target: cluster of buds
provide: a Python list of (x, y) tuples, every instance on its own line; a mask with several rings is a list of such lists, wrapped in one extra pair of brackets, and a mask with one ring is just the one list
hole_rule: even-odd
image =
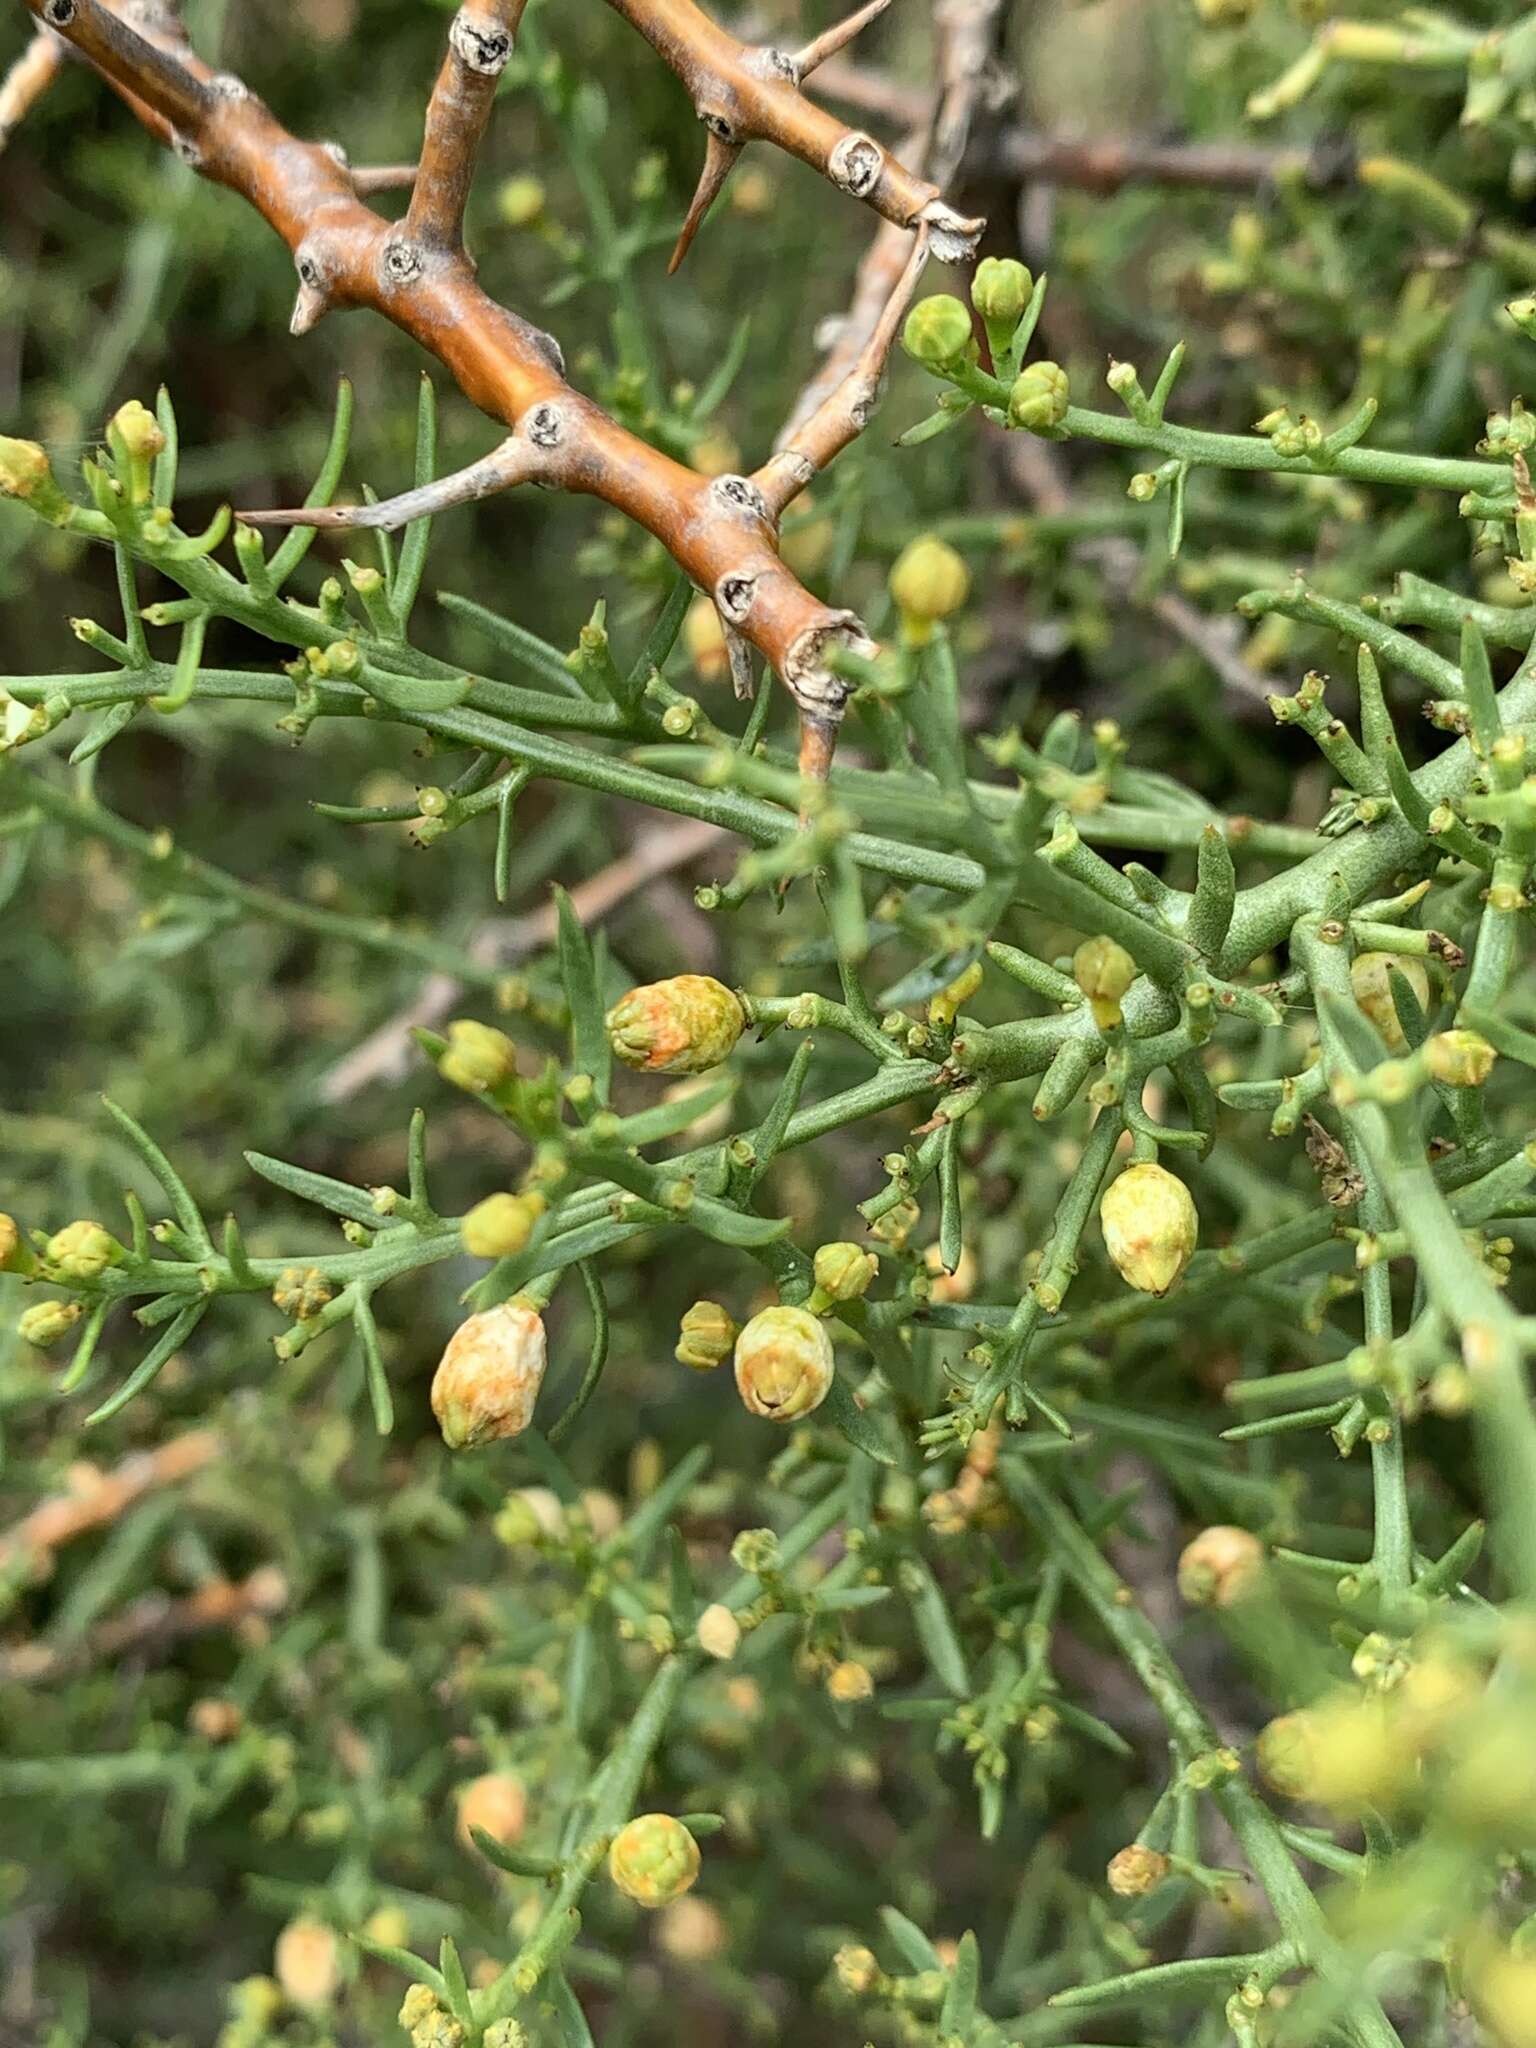
[(719, 1065), (732, 1053), (748, 1021), (739, 998), (719, 981), (704, 975), (687, 974), (632, 989), (607, 1015), (608, 1040), (616, 1057), (626, 1066), (648, 1072), (699, 1074)]
[(610, 1876), (618, 1889), (641, 1906), (651, 1909), (666, 1906), (690, 1890), (700, 1873), (701, 1859), (697, 1842), (687, 1827), (673, 1816), (653, 1812), (630, 1820), (616, 1835), (609, 1850), (608, 1867)]
[(784, 1424), (798, 1419), (818, 1408), (831, 1389), (834, 1371), (833, 1344), (823, 1323), (807, 1309), (780, 1304), (761, 1311), (742, 1330), (735, 1345), (734, 1368), (737, 1387), (749, 1412)]
[(1112, 1182), (1100, 1205), (1100, 1222), (1109, 1256), (1125, 1282), (1138, 1291), (1163, 1296), (1181, 1277), (1198, 1243), (1198, 1214), (1186, 1185), (1161, 1165), (1145, 1162), (1130, 1165)]
[(314, 1318), (332, 1300), (332, 1288), (322, 1272), (316, 1268), (291, 1266), (283, 1269), (272, 1291), (272, 1301), (279, 1311), (294, 1322), (305, 1322)]
[(541, 1315), (528, 1304), (515, 1299), (471, 1316), (452, 1334), (431, 1385), (431, 1406), (448, 1447), (457, 1451), (521, 1434), (531, 1422), (546, 1367), (546, 1335)]

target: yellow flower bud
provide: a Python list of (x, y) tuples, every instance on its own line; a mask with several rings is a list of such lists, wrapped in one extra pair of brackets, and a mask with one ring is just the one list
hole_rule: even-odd
[(365, 1921), (362, 1931), (370, 1940), (383, 1945), (402, 1948), (409, 1944), (411, 1930), (408, 1916), (398, 1907), (386, 1906), (375, 1909)]
[(501, 1031), (474, 1021), (460, 1019), (450, 1023), (448, 1029), (448, 1048), (439, 1062), (439, 1071), (446, 1080), (473, 1093), (484, 1093), (501, 1085), (512, 1077), (516, 1070), (515, 1049), (510, 1039)]
[(1148, 1895), (1162, 1883), (1171, 1870), (1170, 1860), (1166, 1854), (1139, 1844), (1131, 1844), (1116, 1853), (1107, 1866), (1106, 1879), (1111, 1891), (1122, 1898), (1140, 1898)]
[(19, 1227), (13, 1217), (0, 1211), (0, 1272), (11, 1268), (21, 1247), (21, 1236)]
[(58, 486), (46, 451), (37, 443), (0, 436), (0, 497), (11, 498), (27, 504), (31, 510), (50, 524), (61, 525), (67, 522), (73, 508)]
[(961, 360), (969, 353), (972, 342), (972, 325), (970, 312), (958, 298), (942, 294), (922, 299), (907, 316), (902, 335), (903, 348), (917, 361), (934, 370)]
[(1387, 1708), (1380, 1697), (1342, 1695), (1314, 1707), (1279, 1717), (1260, 1732), (1256, 1748), (1259, 1767), (1267, 1781), (1284, 1796), (1316, 1802), (1353, 1815), (1365, 1808), (1391, 1809), (1407, 1787), (1418, 1765), (1390, 1724)]
[(684, 1314), (681, 1320), (679, 1341), (673, 1353), (678, 1362), (696, 1371), (707, 1371), (716, 1368), (730, 1356), (738, 1335), (738, 1326), (722, 1305), (710, 1300), (701, 1300), (694, 1303)]
[(525, 1487), (510, 1492), (495, 1516), (493, 1526), (498, 1539), (510, 1547), (531, 1546), (543, 1540), (558, 1541), (565, 1536), (567, 1525), (565, 1507), (553, 1490), (545, 1487)]
[(868, 1994), (880, 1980), (881, 1972), (875, 1955), (866, 1947), (850, 1945), (840, 1948), (834, 1955), (833, 1966), (841, 1987), (852, 1996), (863, 1996)]
[(165, 435), (153, 414), (139, 400), (129, 400), (118, 409), (108, 424), (109, 437), (120, 443), (125, 451), (135, 459), (148, 460), (162, 452), (166, 445)]
[(1426, 1064), (1435, 1079), (1448, 1086), (1474, 1088), (1484, 1084), (1492, 1070), (1496, 1057), (1494, 1047), (1477, 1032), (1465, 1029), (1455, 1029), (1441, 1033), (1432, 1034), (1425, 1042), (1423, 1049)]
[(81, 1304), (73, 1301), (65, 1302), (46, 1301), (37, 1303), (26, 1310), (19, 1319), (17, 1330), (23, 1341), (38, 1349), (48, 1349), (60, 1342), (82, 1315)]
[(1070, 387), (1067, 375), (1060, 365), (1047, 359), (1028, 364), (1016, 380), (1009, 398), (1009, 418), (1012, 425), (1040, 434), (1050, 433), (1061, 425), (1070, 404)]
[(47, 1263), (66, 1282), (85, 1282), (96, 1279), (110, 1266), (116, 1265), (124, 1256), (124, 1249), (99, 1223), (86, 1219), (72, 1223), (50, 1237), (46, 1252)]
[(820, 1247), (815, 1254), (813, 1270), (816, 1287), (831, 1304), (848, 1303), (862, 1298), (878, 1274), (879, 1258), (853, 1242), (835, 1242)]
[(545, 1199), (536, 1189), (520, 1195), (502, 1192), (491, 1195), (474, 1206), (464, 1217), (461, 1224), (461, 1236), (466, 1251), (472, 1256), (488, 1258), (514, 1257), (525, 1248), (539, 1219), (547, 1207)]
[(699, 1647), (710, 1657), (720, 1661), (727, 1661), (733, 1657), (740, 1644), (742, 1632), (740, 1624), (730, 1609), (720, 1602), (707, 1607), (700, 1616), (695, 1631)]
[(833, 1345), (824, 1325), (805, 1309), (782, 1305), (762, 1310), (742, 1331), (735, 1348), (734, 1368), (737, 1387), (750, 1412), (784, 1423), (813, 1412), (826, 1397), (833, 1379)]
[(1229, 1525), (1216, 1525), (1203, 1530), (1184, 1549), (1178, 1562), (1178, 1588), (1183, 1599), (1192, 1606), (1230, 1607), (1253, 1595), (1262, 1581), (1265, 1560), (1263, 1544), (1249, 1531)]
[(615, 1054), (626, 1066), (650, 1072), (699, 1073), (719, 1065), (730, 1055), (747, 1023), (739, 998), (723, 984), (709, 976), (686, 974), (633, 989), (607, 1014), (608, 1038)]
[(337, 1935), (328, 1925), (310, 1917), (299, 1917), (288, 1923), (278, 1936), (274, 1950), (274, 1974), (288, 2000), (298, 2006), (313, 2007), (328, 2004), (341, 1985), (340, 1947)]
[(332, 1289), (322, 1273), (314, 1267), (304, 1268), (289, 1266), (282, 1271), (272, 1293), (273, 1304), (285, 1315), (295, 1321), (307, 1321), (317, 1315), (332, 1298)]
[(528, 1803), (526, 1790), (521, 1780), (509, 1771), (485, 1773), (460, 1787), (456, 1795), (456, 1834), (463, 1848), (475, 1850), (472, 1830), (477, 1828), (504, 1846), (513, 1847), (521, 1840), (526, 1824)]
[(187, 1720), (190, 1731), (209, 1743), (220, 1744), (233, 1740), (240, 1732), (244, 1724), (244, 1716), (241, 1709), (234, 1701), (216, 1696), (206, 1696), (194, 1702), (188, 1713)]
[(1356, 955), (1351, 964), (1350, 977), (1357, 1005), (1376, 1027), (1392, 1052), (1406, 1050), (1407, 1039), (1397, 1013), (1389, 976), (1392, 971), (1400, 972), (1424, 1008), (1430, 999), (1428, 978), (1420, 960), (1411, 956), (1375, 951)]
[(1126, 949), (1108, 937), (1100, 935), (1086, 940), (1076, 949), (1073, 958), (1073, 975), (1077, 985), (1089, 1002), (1093, 1018), (1102, 1031), (1117, 1028), (1121, 1021), (1121, 1001), (1135, 979), (1138, 971), (1135, 961)]
[(503, 180), (496, 193), (496, 208), (501, 221), (515, 229), (525, 228), (537, 222), (543, 214), (546, 201), (545, 187), (538, 178), (530, 175), (520, 175)]
[(436, 1370), (431, 1389), (431, 1405), (448, 1447), (457, 1450), (520, 1434), (530, 1424), (546, 1366), (546, 1342), (543, 1321), (532, 1308), (513, 1300), (469, 1317), (452, 1335)]
[(932, 535), (918, 538), (907, 545), (891, 569), (887, 585), (901, 615), (903, 637), (910, 645), (920, 645), (930, 637), (932, 626), (957, 612), (967, 600), (971, 577), (962, 556), (944, 540)]
[(671, 1903), (691, 1889), (699, 1874), (701, 1859), (697, 1843), (687, 1828), (673, 1816), (656, 1813), (634, 1817), (615, 1837), (608, 1856), (609, 1873), (616, 1887), (645, 1908), (657, 1908)]
[(834, 1701), (843, 1704), (860, 1703), (872, 1697), (875, 1688), (873, 1677), (867, 1666), (856, 1660), (844, 1660), (835, 1665), (826, 1678), (826, 1691)]
[(1183, 1182), (1158, 1164), (1140, 1163), (1126, 1168), (1111, 1185), (1101, 1202), (1100, 1221), (1108, 1253), (1125, 1282), (1139, 1291), (1163, 1296), (1181, 1277), (1198, 1241), (1198, 1217), (1193, 1200)]

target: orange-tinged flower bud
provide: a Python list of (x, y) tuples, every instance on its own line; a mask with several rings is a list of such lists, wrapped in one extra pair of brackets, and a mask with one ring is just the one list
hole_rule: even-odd
[(1162, 1883), (1171, 1870), (1170, 1860), (1166, 1854), (1140, 1844), (1131, 1844), (1117, 1852), (1107, 1865), (1106, 1878), (1110, 1890), (1120, 1897), (1137, 1898), (1146, 1896)]
[(743, 1330), (736, 1343), (734, 1369), (738, 1390), (751, 1413), (786, 1423), (810, 1413), (823, 1402), (832, 1384), (834, 1355), (831, 1339), (824, 1325), (805, 1309), (782, 1305), (762, 1310)]
[(826, 1691), (834, 1701), (843, 1704), (860, 1703), (872, 1697), (875, 1688), (872, 1674), (862, 1662), (849, 1659), (835, 1665), (826, 1678)]
[(652, 1072), (697, 1074), (719, 1065), (730, 1055), (747, 1021), (739, 997), (712, 976), (687, 974), (632, 989), (607, 1015), (609, 1041), (616, 1056), (628, 1067)]
[(1356, 955), (1351, 964), (1350, 977), (1357, 1005), (1376, 1027), (1391, 1050), (1397, 1053), (1407, 1048), (1407, 1038), (1397, 1013), (1390, 976), (1395, 971), (1403, 976), (1423, 1007), (1427, 1007), (1429, 996), (1428, 978), (1422, 963), (1413, 956), (1373, 951)]
[(1178, 1563), (1178, 1584), (1181, 1597), (1192, 1606), (1230, 1607), (1255, 1593), (1262, 1581), (1265, 1561), (1263, 1544), (1251, 1532), (1231, 1525), (1216, 1525), (1203, 1530), (1184, 1549)]
[(525, 1248), (539, 1219), (547, 1207), (544, 1196), (535, 1189), (522, 1194), (498, 1192), (477, 1203), (464, 1217), (461, 1224), (461, 1236), (465, 1248), (472, 1256), (489, 1258), (514, 1257)]
[(41, 444), (0, 436), (0, 497), (12, 498), (28, 504), (31, 510), (50, 524), (63, 525), (68, 519), (73, 508), (56, 483), (48, 455)]
[(1107, 1251), (1121, 1276), (1132, 1288), (1161, 1296), (1169, 1291), (1181, 1276), (1198, 1242), (1198, 1217), (1193, 1200), (1183, 1182), (1158, 1164), (1140, 1163), (1128, 1167), (1113, 1182), (1101, 1202), (1100, 1219)]
[(324, 2006), (333, 1998), (341, 1983), (340, 1946), (334, 1929), (311, 1917), (298, 1917), (287, 1924), (279, 1934), (274, 1949), (273, 1973), (287, 1998), (297, 2006)]
[(244, 1722), (243, 1710), (233, 1701), (219, 1696), (206, 1696), (194, 1702), (188, 1713), (188, 1726), (192, 1732), (208, 1742), (220, 1744), (233, 1740), (240, 1732)]
[(284, 1314), (296, 1321), (312, 1320), (332, 1298), (332, 1287), (318, 1268), (291, 1266), (283, 1269), (272, 1291), (273, 1304)]
[(469, 1317), (451, 1336), (432, 1381), (431, 1404), (446, 1443), (456, 1450), (520, 1434), (532, 1419), (546, 1364), (546, 1339), (541, 1317), (529, 1306), (513, 1300)]
[(645, 1908), (666, 1906), (690, 1890), (699, 1875), (701, 1860), (697, 1842), (684, 1824), (671, 1815), (654, 1813), (635, 1817), (616, 1835), (610, 1849), (608, 1863), (610, 1878), (620, 1890)]
[(730, 1356), (738, 1335), (738, 1326), (721, 1304), (710, 1300), (700, 1300), (691, 1305), (681, 1319), (679, 1341), (673, 1354), (679, 1362), (696, 1371), (709, 1371), (719, 1366)]
[(510, 1772), (498, 1771), (483, 1774), (461, 1787), (457, 1795), (456, 1833), (462, 1845), (473, 1850), (475, 1846), (471, 1830), (477, 1828), (504, 1846), (515, 1846), (521, 1839), (526, 1824), (528, 1803), (526, 1790), (521, 1780)]

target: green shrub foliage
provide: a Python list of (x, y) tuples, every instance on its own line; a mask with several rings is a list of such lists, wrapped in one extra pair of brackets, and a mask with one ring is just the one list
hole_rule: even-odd
[[(949, 188), (992, 216), (981, 269), (929, 273), (874, 422), (785, 519), (796, 573), (870, 624), (830, 780), (802, 780), (784, 693), (733, 703), (715, 618), (654, 539), (591, 503), (526, 492), (382, 534), (261, 536), (226, 507), (393, 494), (483, 453), (483, 426), (452, 388), (413, 390), (409, 343), (365, 314), (290, 344), (285, 251), (71, 67), (9, 145), (6, 376), (22, 382), (0, 459), (1, 1005), (0, 1668), (0, 2035), (57, 2048), (350, 2048), (747, 2042), (1529, 2048), (1536, 2042), (1536, 1541), (1532, 881), (1536, 844), (1536, 419), (1520, 402), (1536, 364), (1536, 17), (1496, 0), (1335, 16), (1318, 0), (988, 8), (969, 149)], [(675, 282), (662, 277), (699, 131), (644, 44), (597, 8), (532, 7), (507, 70), (470, 222), (483, 276), (563, 332), (573, 379), (646, 439), (711, 471), (753, 468), (813, 367), (815, 319), (845, 303), (869, 217), (758, 144)], [(447, 10), (189, 5), (188, 25), (291, 119), (383, 160), (413, 150)], [(936, 10), (913, 1), (857, 46), (871, 124), (926, 102)]]

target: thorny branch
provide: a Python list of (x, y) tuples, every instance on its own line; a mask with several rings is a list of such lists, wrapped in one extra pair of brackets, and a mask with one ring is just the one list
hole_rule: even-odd
[[(527, 482), (599, 496), (655, 535), (716, 607), (729, 632), (761, 654), (787, 684), (801, 714), (805, 770), (824, 775), (849, 687), (827, 658), (838, 645), (870, 648), (857, 615), (813, 597), (781, 562), (777, 516), (864, 422), (879, 364), (862, 356), (841, 399), (830, 399), (809, 441), (781, 451), (755, 476), (703, 477), (631, 434), (568, 384), (555, 340), (486, 295), (462, 246), (463, 211), (475, 154), (525, 0), (471, 0), (453, 17), (447, 56), (428, 111), (422, 160), (405, 220), (394, 224), (364, 204), (340, 146), (295, 139), (243, 82), (198, 60), (165, 10), (121, 0), (24, 0), (30, 12), (93, 63), (147, 126), (204, 175), (246, 197), (291, 248), (300, 280), (291, 329), (301, 335), (333, 309), (365, 306), (384, 315), (444, 363), (468, 399), (513, 430), (493, 455), (433, 487), (431, 509), (414, 498), (351, 512), (351, 523), (383, 524)], [(686, 0), (628, 0), (619, 8), (683, 77), (709, 125), (712, 149), (769, 138), (919, 236), (901, 282), (909, 293), (928, 249), (956, 259), (968, 253), (982, 225), (960, 218), (871, 138), (846, 128), (803, 98), (799, 80), (872, 15), (871, 8), (795, 55), (747, 50)], [(887, 346), (906, 303), (900, 299), (871, 346)], [(346, 523), (334, 510), (311, 523)]]

